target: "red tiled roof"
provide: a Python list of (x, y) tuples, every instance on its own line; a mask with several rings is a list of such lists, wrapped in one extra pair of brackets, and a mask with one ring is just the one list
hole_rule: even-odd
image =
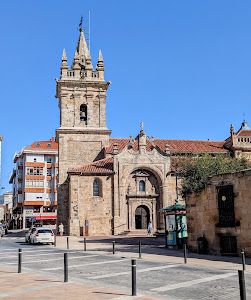
[(239, 136), (250, 136), (251, 138), (251, 130), (241, 130), (237, 132), (236, 135)]
[(54, 138), (53, 140), (45, 141), (37, 141), (28, 146), (23, 149), (26, 150), (35, 150), (35, 149), (39, 151), (40, 150), (58, 150), (58, 143), (54, 141)]
[(109, 158), (102, 159), (94, 162), (90, 164), (78, 167), (68, 170), (68, 172), (73, 172), (92, 173), (113, 173), (113, 158), (111, 157), (107, 157)]
[[(153, 143), (163, 151), (166, 149), (166, 144), (168, 144), (169, 148), (172, 153), (217, 153), (228, 152), (228, 150), (223, 148), (225, 141), (207, 141), (185, 140), (175, 140), (159, 139), (155, 139)], [(125, 146), (129, 144), (130, 139), (126, 138), (110, 138), (110, 145), (104, 149), (107, 152), (112, 152), (114, 146), (114, 142), (118, 144), (118, 150), (121, 151)], [(138, 139), (135, 139), (133, 146), (133, 150), (138, 151)], [(147, 139), (147, 151), (151, 151), (151, 144)]]

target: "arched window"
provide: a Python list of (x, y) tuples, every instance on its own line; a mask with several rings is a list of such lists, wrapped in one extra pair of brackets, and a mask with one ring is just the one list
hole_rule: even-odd
[(139, 183), (139, 191), (145, 191), (145, 183), (142, 179)]
[(87, 106), (83, 104), (80, 106), (80, 121), (85, 123), (86, 126), (87, 124)]
[(98, 180), (94, 180), (93, 185), (93, 196), (100, 196), (101, 191), (100, 186), (100, 181)]

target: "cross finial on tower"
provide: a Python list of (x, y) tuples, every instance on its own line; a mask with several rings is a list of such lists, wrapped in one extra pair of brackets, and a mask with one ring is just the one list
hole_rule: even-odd
[(144, 123), (142, 122), (140, 123), (141, 131), (143, 131), (143, 129)]
[(81, 17), (79, 25), (79, 30), (80, 32), (83, 31), (83, 26), (82, 28), (83, 21), (83, 17), (81, 14)]

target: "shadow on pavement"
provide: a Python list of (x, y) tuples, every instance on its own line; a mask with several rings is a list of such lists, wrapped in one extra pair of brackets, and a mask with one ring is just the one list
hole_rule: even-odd
[[(88, 251), (88, 244), (101, 243), (106, 245), (106, 247), (95, 248), (94, 252), (95, 251), (107, 251), (107, 245), (111, 245), (111, 253), (112, 251), (112, 242), (115, 241), (115, 250), (117, 254), (120, 252), (125, 252), (138, 254), (138, 245), (140, 240), (141, 246), (142, 255), (147, 254), (151, 254), (176, 257), (183, 258), (184, 254), (183, 249), (171, 249), (165, 247), (165, 242), (164, 237), (119, 237), (115, 236), (114, 238), (108, 237), (86, 237), (87, 249)], [(203, 260), (228, 262), (242, 264), (241, 257), (227, 256), (218, 256), (214, 255), (193, 253), (188, 251), (188, 258), (203, 259)], [(246, 257), (246, 264), (251, 266), (251, 258)], [(116, 250), (116, 244), (120, 246)], [(80, 243), (84, 243), (84, 241), (80, 241)]]

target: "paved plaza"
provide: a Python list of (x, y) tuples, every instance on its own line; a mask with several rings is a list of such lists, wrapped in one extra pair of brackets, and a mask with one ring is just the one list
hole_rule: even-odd
[[(35, 299), (126, 299), (168, 299), (172, 300), (185, 299), (239, 299), (238, 270), (242, 268), (240, 257), (222, 257), (208, 256), (188, 253), (188, 262), (184, 265), (183, 251), (166, 249), (163, 245), (163, 240), (152, 237), (87, 237), (87, 251), (84, 251), (83, 238), (75, 237), (69, 237), (69, 250), (67, 250), (67, 237), (57, 237), (57, 247), (44, 245), (31, 245), (24, 243), (24, 237), (13, 234), (3, 238), (0, 245), (0, 299), (24, 299), (28, 297)], [(131, 258), (137, 258), (137, 297), (131, 297)], [(251, 260), (247, 258), (247, 269), (245, 275), (247, 294), (247, 299), (251, 299)], [(69, 272), (69, 282), (64, 284), (64, 268), (63, 257), (66, 252), (68, 253)], [(17, 274), (18, 248), (22, 248), (22, 274)], [(142, 243), (142, 259), (138, 259), (138, 245), (139, 239)], [(115, 254), (112, 253), (112, 240), (115, 240)]]

